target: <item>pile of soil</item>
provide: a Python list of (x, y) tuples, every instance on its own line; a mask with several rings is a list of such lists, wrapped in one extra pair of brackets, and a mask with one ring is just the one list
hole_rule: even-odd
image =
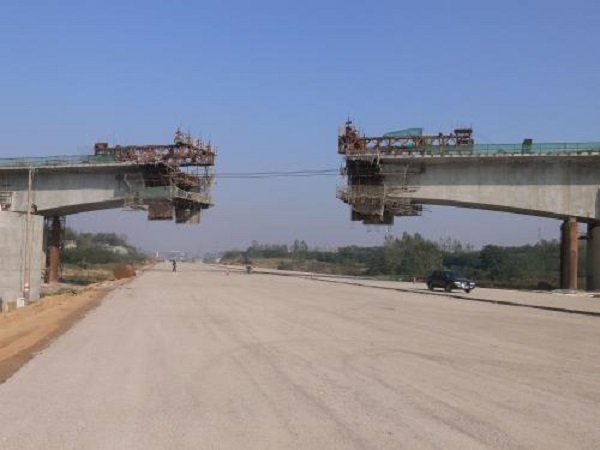
[(123, 265), (116, 266), (113, 272), (115, 279), (119, 280), (121, 279), (135, 277), (136, 273), (134, 266), (130, 264), (127, 264)]

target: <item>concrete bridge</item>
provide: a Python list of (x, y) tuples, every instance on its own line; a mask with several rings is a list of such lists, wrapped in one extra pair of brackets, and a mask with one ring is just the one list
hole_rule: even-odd
[[(345, 156), (348, 185), (338, 190), (338, 197), (352, 207), (352, 219), (369, 224), (392, 224), (394, 216), (419, 216), (423, 204), (455, 206), (563, 219), (561, 280), (564, 288), (577, 289), (578, 223), (587, 223), (588, 231), (584, 238), (587, 243), (587, 288), (594, 291), (600, 287), (600, 143), (571, 144), (475, 145), (469, 138), (458, 144), (454, 135), (445, 136), (456, 140), (446, 145), (414, 146), (409, 137), (385, 138), (361, 138), (349, 123), (340, 137), (338, 151)], [(431, 138), (441, 140), (441, 134)]]
[(102, 143), (94, 155), (66, 157), (0, 159), (0, 264), (0, 299), (11, 301), (21, 297), (26, 301), (39, 298), (42, 280), (53, 282), (59, 279), (59, 254), (64, 226), (63, 216), (84, 212), (114, 208), (126, 208), (147, 210), (149, 220), (173, 220), (177, 223), (198, 224), (201, 211), (211, 206), (210, 189), (214, 178), (208, 169), (214, 164), (215, 154), (212, 148), (179, 133), (174, 144), (159, 146), (139, 146), (110, 148)]

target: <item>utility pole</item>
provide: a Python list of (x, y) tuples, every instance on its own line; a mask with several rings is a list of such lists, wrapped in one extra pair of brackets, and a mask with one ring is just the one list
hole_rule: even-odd
[(32, 246), (33, 234), (31, 228), (31, 216), (33, 204), (32, 197), (32, 189), (35, 169), (29, 167), (28, 176), (27, 207), (26, 219), (25, 242), (23, 268), (24, 273), (22, 287), (23, 296), (26, 302), (29, 302), (29, 297), (31, 282), (31, 272)]

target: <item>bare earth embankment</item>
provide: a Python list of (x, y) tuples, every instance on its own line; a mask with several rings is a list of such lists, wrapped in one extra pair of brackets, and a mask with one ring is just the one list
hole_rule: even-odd
[(37, 353), (44, 348), (54, 339), (70, 328), (87, 313), (98, 305), (103, 297), (110, 291), (109, 287), (87, 288), (75, 294), (64, 294), (48, 296), (26, 307), (11, 311), (0, 315), (0, 383), (4, 382)]

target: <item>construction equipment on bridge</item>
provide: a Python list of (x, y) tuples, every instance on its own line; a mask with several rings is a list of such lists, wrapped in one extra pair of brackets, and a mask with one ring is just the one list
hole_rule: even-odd
[(107, 143), (97, 143), (94, 147), (95, 157), (120, 163), (136, 165), (136, 170), (124, 175), (123, 181), (128, 187), (130, 193), (125, 200), (125, 206), (130, 209), (148, 209), (148, 220), (171, 220), (175, 218), (175, 223), (199, 224), (201, 210), (211, 206), (210, 191), (214, 178), (209, 169), (215, 164), (216, 152), (210, 142), (206, 143), (178, 129), (175, 134), (173, 144), (116, 146), (110, 148)]
[(432, 135), (423, 135), (423, 128), (414, 128), (386, 133), (381, 136), (369, 136), (361, 135), (349, 119), (338, 135), (338, 153), (347, 156), (432, 156), (455, 155), (488, 155), (493, 156), (530, 154), (535, 155), (550, 155), (566, 153), (600, 152), (600, 142), (570, 143), (534, 143), (531, 138), (525, 138), (521, 144), (475, 144), (473, 136), (473, 129), (469, 127), (461, 128), (456, 128), (449, 134), (440, 133)]
[(210, 142), (206, 143), (199, 139), (192, 138), (190, 134), (184, 134), (178, 129), (175, 133), (173, 144), (116, 146), (110, 148), (107, 143), (96, 143), (94, 147), (94, 152), (96, 156), (105, 156), (113, 158), (117, 162), (133, 162), (139, 164), (164, 164), (174, 167), (203, 166), (214, 166), (216, 154)]
[(452, 133), (423, 134), (423, 128), (412, 128), (386, 133), (381, 136), (362, 136), (349, 119), (338, 134), (338, 153), (345, 156), (345, 165), (341, 174), (346, 176), (346, 185), (338, 189), (337, 197), (352, 207), (351, 220), (370, 224), (392, 225), (395, 216), (419, 216), (422, 212), (422, 206), (413, 200), (410, 194), (418, 191), (420, 175), (425, 169), (426, 158), (460, 157), (499, 157), (573, 154), (598, 154), (600, 150), (600, 142), (576, 143), (552, 143), (534, 144), (531, 138), (525, 138), (521, 144), (475, 144), (473, 137), (473, 129), (469, 127), (455, 128)]
[(343, 154), (352, 154), (360, 152), (377, 151), (420, 151), (428, 149), (438, 148), (441, 150), (448, 148), (453, 148), (459, 150), (465, 150), (473, 148), (474, 141), (472, 137), (473, 130), (470, 128), (456, 128), (452, 134), (423, 135), (423, 128), (413, 128), (387, 133), (382, 136), (376, 137), (361, 136), (350, 120), (348, 120), (345, 125), (344, 131), (338, 138), (338, 153)]

